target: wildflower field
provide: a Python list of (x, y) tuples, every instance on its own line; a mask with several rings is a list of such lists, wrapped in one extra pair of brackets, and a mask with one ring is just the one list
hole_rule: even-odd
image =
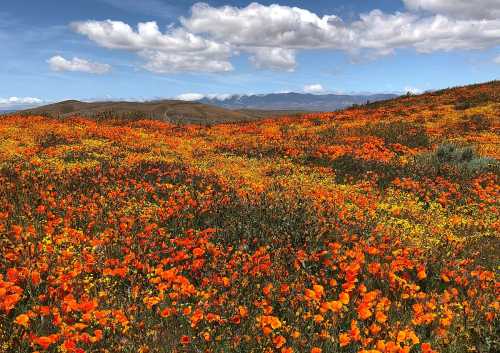
[(370, 104), (338, 112), (211, 126), (177, 125), (151, 120), (101, 120), (15, 116), (0, 118), (0, 352), (196, 352), (363, 353), (499, 352), (499, 235), (500, 81)]

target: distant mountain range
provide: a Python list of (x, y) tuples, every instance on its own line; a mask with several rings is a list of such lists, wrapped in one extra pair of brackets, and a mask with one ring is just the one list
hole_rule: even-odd
[(397, 95), (391, 94), (358, 95), (318, 94), (289, 93), (274, 93), (276, 94), (254, 95), (236, 95), (225, 98), (204, 98), (196, 101), (205, 104), (209, 104), (228, 109), (254, 109), (277, 110), (316, 111), (332, 111), (346, 108), (356, 104), (364, 104), (371, 102), (386, 100), (398, 97)]
[[(79, 116), (98, 119), (109, 118), (118, 118), (133, 119), (144, 118), (168, 121), (179, 123), (214, 123), (248, 121), (270, 117), (287, 115), (315, 111), (334, 111), (358, 105), (395, 98), (398, 95), (388, 94), (362, 95), (345, 95), (327, 94), (323, 95), (296, 93), (279, 93), (275, 94), (255, 95), (236, 95), (225, 98), (204, 98), (197, 101), (163, 100), (144, 102), (110, 101), (104, 102), (83, 102), (76, 100), (70, 100), (38, 107), (15, 111), (19, 114), (32, 115), (47, 115), (57, 117)], [(0, 111), (0, 114), (8, 114), (14, 111)]]

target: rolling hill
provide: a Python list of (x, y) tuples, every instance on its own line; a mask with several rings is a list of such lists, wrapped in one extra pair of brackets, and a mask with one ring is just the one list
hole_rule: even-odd
[[(92, 102), (84, 102), (76, 100), (69, 100), (19, 111), (23, 115), (44, 115), (54, 117), (65, 117), (78, 116), (97, 119), (108, 118), (121, 118), (130, 119), (145, 118), (178, 123), (218, 123), (251, 121), (274, 116), (293, 115), (299, 113), (317, 111), (332, 111), (360, 104), (390, 99), (398, 96), (386, 94), (359, 96), (347, 95), (320, 95), (293, 93), (280, 94), (233, 96), (226, 99), (208, 98), (197, 101), (165, 100), (142, 102), (116, 101)], [(2, 112), (7, 114), (12, 112)]]
[(20, 113), (24, 115), (45, 115), (55, 117), (65, 117), (78, 116), (90, 118), (123, 118), (127, 119), (144, 118), (150, 118), (169, 122), (200, 123), (212, 123), (229, 122), (248, 121), (255, 120), (261, 116), (256, 113), (235, 111), (196, 102), (191, 102), (172, 100), (166, 100), (146, 102), (83, 102), (75, 100), (69, 100), (57, 103), (21, 111)]

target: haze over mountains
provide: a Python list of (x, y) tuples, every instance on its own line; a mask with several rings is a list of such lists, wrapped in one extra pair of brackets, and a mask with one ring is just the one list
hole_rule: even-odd
[(355, 104), (364, 104), (369, 101), (372, 102), (391, 99), (398, 96), (394, 94), (355, 95), (319, 94), (296, 93), (293, 92), (289, 93), (278, 93), (259, 95), (236, 95), (226, 98), (204, 98), (197, 101), (201, 103), (209, 104), (229, 109), (255, 109), (278, 110), (320, 111), (332, 111), (349, 107)]

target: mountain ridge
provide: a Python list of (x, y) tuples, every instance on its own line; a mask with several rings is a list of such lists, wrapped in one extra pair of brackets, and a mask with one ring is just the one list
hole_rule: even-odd
[(0, 112), (0, 114), (16, 113), (23, 115), (46, 115), (61, 118), (76, 116), (99, 119), (103, 118), (148, 119), (154, 119), (179, 123), (212, 123), (252, 121), (264, 118), (310, 112), (333, 111), (371, 102), (377, 102), (399, 97), (397, 95), (387, 94), (361, 95), (339, 95), (333, 94), (319, 95), (293, 92), (291, 93), (277, 93), (257, 95), (235, 95), (223, 98), (209, 97), (194, 101), (176, 100), (158, 100), (141, 102), (127, 101), (105, 101), (87, 102), (76, 100), (67, 100), (38, 107), (21, 110)]
[(229, 109), (260, 109), (283, 110), (318, 111), (332, 111), (349, 107), (353, 105), (357, 105), (391, 99), (399, 97), (395, 94), (380, 94), (360, 95), (338, 94), (316, 94), (306, 93), (291, 92), (287, 93), (277, 93), (249, 95), (234, 95), (222, 98), (214, 97), (205, 97), (195, 101), (200, 103), (213, 105)]

